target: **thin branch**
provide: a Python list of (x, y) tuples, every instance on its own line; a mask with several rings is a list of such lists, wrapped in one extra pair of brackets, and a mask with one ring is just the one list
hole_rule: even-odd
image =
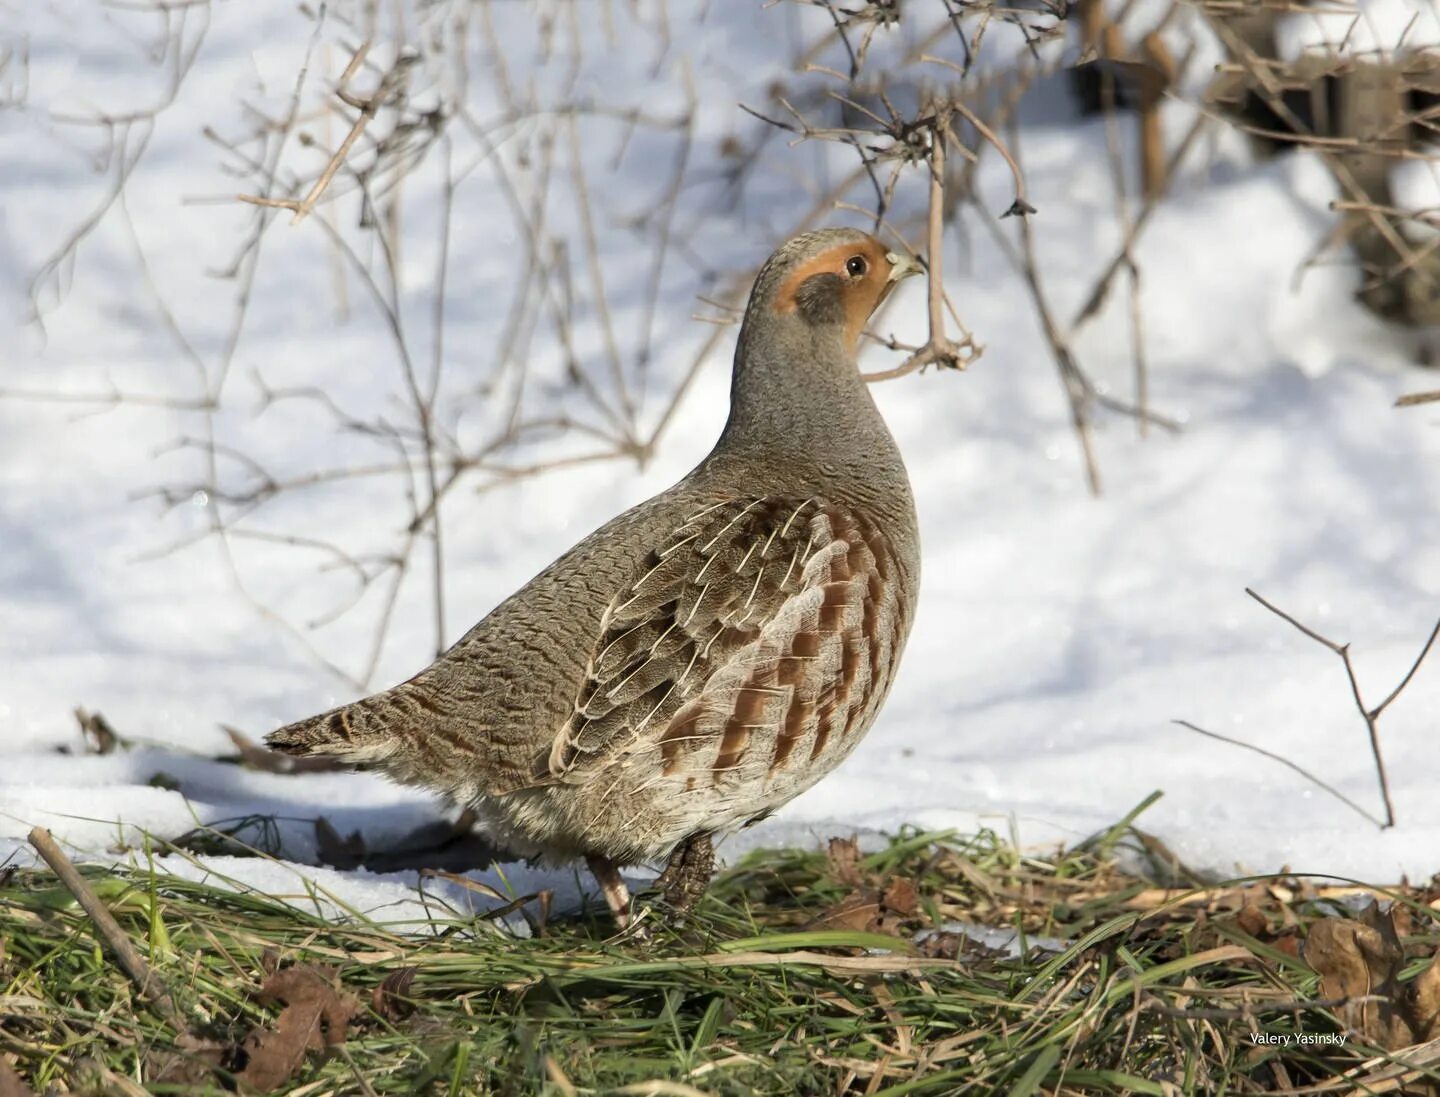
[(128, 936), (47, 830), (37, 827), (30, 831), (28, 840), (78, 902), (124, 971), (161, 1018), (176, 1032), (181, 1041), (192, 1041), (188, 1026), (161, 978), (151, 970)]
[[(1021, 246), (1018, 256), (1009, 242), (988, 216), (982, 220), (1015, 265), (1029, 290), (1032, 303), (1053, 356), (1062, 386), (1066, 393), (1072, 428), (1079, 446), (1089, 489), (1097, 497), (1101, 491), (1101, 481), (1091, 433), (1090, 408), (1096, 397), (1093, 384), (1077, 363), (1068, 340), (1058, 326), (1041, 282), (1039, 266), (1029, 217), (1021, 216), (1018, 221)], [(1011, 115), (1012, 143), (1015, 143), (1016, 119)], [(978, 204), (973, 192), (969, 197), (971, 204)]]
[(1172, 723), (1209, 738), (1243, 749), (1270, 759), (1290, 769), (1314, 785), (1335, 798), (1379, 828), (1385, 829), (1387, 824), (1346, 796), (1337, 789), (1283, 755), (1251, 743), (1202, 728), (1186, 720), (1174, 719)]
[[(1103, 270), (1089, 296), (1071, 321), (1070, 330), (1072, 335), (1087, 321), (1097, 313), (1105, 301), (1114, 279), (1126, 266), (1138, 240), (1148, 225), (1151, 215), (1159, 206), (1159, 200), (1163, 193), (1153, 201), (1146, 201), (1124, 232), (1120, 245)], [(1166, 188), (1175, 177), (1179, 167), (1211, 119), (1203, 115), (1194, 121), (1167, 160), (1164, 178)]]
[(1402, 679), (1381, 704), (1372, 709), (1365, 705), (1350, 654), (1350, 645), (1337, 643), (1305, 625), (1249, 588), (1245, 592), (1262, 605), (1308, 637), (1330, 650), (1341, 658), (1355, 705), (1365, 723), (1386, 816), (1385, 827), (1394, 826), (1395, 819), (1387, 772), (1383, 759), (1379, 737), (1378, 720), (1388, 707), (1408, 685), (1440, 635), (1440, 620), (1436, 625), (1420, 652)]
[(244, 194), (237, 195), (238, 200), (259, 206), (287, 209), (293, 211), (292, 225), (297, 225), (310, 214), (344, 163), (351, 149), (391, 92), (391, 73), (385, 76), (373, 94), (362, 101), (347, 93), (346, 85), (363, 62), (370, 48), (369, 42), (359, 46), (341, 77), (335, 92), (336, 96), (359, 112), (348, 133), (306, 195), (303, 199), (281, 198)]
[(1336, 654), (1343, 654), (1344, 647), (1332, 641), (1298, 621), (1292, 616), (1264, 598), (1252, 589), (1247, 587), (1245, 593), (1275, 614), (1312, 639), (1326, 647)]
[(1385, 710), (1399, 695), (1406, 688), (1433, 647), (1440, 633), (1440, 621), (1437, 622), (1422, 649), (1401, 681), (1389, 695), (1370, 714), (1372, 719), (1378, 719)]
[(1015, 196), (1011, 205), (1001, 217), (1019, 216), (1023, 218), (1038, 211), (1027, 201), (1023, 170), (1006, 146), (981, 118), (972, 111), (959, 97), (948, 100), (947, 106), (964, 117), (982, 138), (990, 143), (1005, 161), (1011, 171), (1015, 186)]
[(943, 274), (943, 246), (946, 146), (949, 127), (948, 115), (938, 115), (931, 124), (928, 157), (930, 179), (927, 215), (927, 302), (928, 340), (899, 365), (891, 369), (864, 374), (864, 380), (871, 383), (902, 377), (931, 365), (943, 368), (964, 369), (983, 352), (972, 340), (961, 346), (947, 336), (945, 320)]

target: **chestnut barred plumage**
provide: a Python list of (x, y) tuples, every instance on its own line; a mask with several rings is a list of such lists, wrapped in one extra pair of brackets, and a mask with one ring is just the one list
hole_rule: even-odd
[(475, 811), (498, 840), (523, 854), (588, 859), (622, 925), (629, 905), (615, 866), (669, 857), (661, 882), (673, 904), (683, 908), (699, 896), (711, 868), (711, 838), (775, 810), (840, 764), (870, 727), (891, 685), (912, 619), (919, 583), (919, 542), (912, 495), (903, 461), (855, 366), (860, 333), (876, 307), (914, 265), (856, 229), (830, 229), (797, 236), (777, 250), (757, 276), (737, 344), (728, 424), (711, 453), (679, 483), (605, 524), (505, 601), (430, 666), (395, 688), (272, 732), (269, 745), (294, 754), (326, 754), (375, 766), (398, 781), (428, 787)]

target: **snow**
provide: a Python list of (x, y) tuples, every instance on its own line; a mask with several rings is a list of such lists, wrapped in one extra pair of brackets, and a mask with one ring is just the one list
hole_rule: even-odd
[(1352, 8), (1293, 13), (1281, 19), (1277, 26), (1277, 44), (1281, 58), (1293, 59), (1307, 52), (1333, 52), (1343, 44), (1347, 52), (1392, 56), (1402, 44), (1408, 50), (1440, 45), (1440, 20), (1432, 5), (1416, 0), (1368, 0)]
[(1393, 199), (1397, 207), (1423, 215), (1425, 220), (1412, 220), (1407, 223), (1407, 235), (1418, 240), (1432, 239), (1436, 234), (1435, 218), (1440, 209), (1440, 174), (1435, 163), (1429, 160), (1416, 159), (1402, 161), (1391, 170), (1390, 181)]
[[(1397, 394), (1440, 386), (1414, 362), (1414, 337), (1382, 325), (1353, 301), (1353, 268), (1303, 264), (1330, 232), (1333, 189), (1323, 165), (1303, 156), (1253, 164), (1238, 138), (1203, 140), (1137, 248), (1152, 407), (1184, 424), (1178, 435), (1103, 415), (1094, 437), (1105, 492), (1088, 495), (1063, 393), (1025, 286), (976, 214), (947, 239), (948, 291), (986, 353), (969, 371), (887, 382), (875, 393), (911, 467), (923, 530), (925, 578), (919, 616), (893, 696), (867, 740), (835, 774), (723, 850), (899, 828), (991, 827), (1028, 845), (1078, 840), (1112, 823), (1157, 788), (1165, 796), (1139, 820), (1193, 868), (1229, 873), (1290, 869), (1385, 881), (1440, 872), (1433, 715), (1440, 700), (1440, 665), (1426, 664), (1379, 722), (1398, 825), (1383, 831), (1279, 763), (1177, 727), (1179, 719), (1284, 756), (1379, 815), (1374, 762), (1339, 659), (1246, 596), (1246, 586), (1350, 649), (1367, 705), (1379, 704), (1404, 675), (1440, 613), (1440, 423), (1432, 410), (1391, 408)], [(361, 421), (406, 414), (390, 328), (351, 273), (342, 316), (326, 230), (278, 216), (269, 227), (237, 351), (225, 360), (237, 283), (211, 275), (233, 263), (253, 211), (233, 201), (236, 160), (202, 133), (243, 134), (247, 101), (283, 113), (312, 28), (290, 3), (257, 2), (193, 10), (184, 31), (200, 50), (172, 105), (126, 140), (150, 140), (125, 193), (38, 292), (45, 326), (27, 322), (31, 278), (103, 199), (118, 170), (100, 129), (56, 122), (54, 113), (123, 112), (164, 101), (164, 67), (144, 52), (159, 23), (125, 11), (77, 28), (52, 4), (9, 5), (10, 35), (28, 45), (25, 101), (1, 117), (0, 264), (0, 344), (0, 828), (0, 858), (25, 857), (28, 828), (47, 825), (80, 856), (144, 859), (144, 840), (258, 814), (275, 816), (288, 860), (225, 857), (160, 862), (312, 902), (310, 887), (402, 925), (425, 917), (415, 875), (313, 868), (315, 816), (379, 849), (444, 811), (421, 794), (364, 774), (266, 775), (208, 759), (230, 750), (221, 723), (253, 735), (354, 696), (367, 663), (384, 599), (370, 588), (348, 612), (311, 628), (356, 595), (349, 570), (294, 544), (209, 538), (200, 454), (175, 442), (201, 436), (206, 416), (180, 407), (28, 399), (16, 394), (134, 393), (188, 400), (220, 388), (215, 438), (287, 478), (394, 454), (333, 422), (315, 400), (264, 405), (260, 387), (315, 386)], [(846, 148), (770, 140), (738, 203), (707, 183), (685, 190), (675, 216), (689, 257), (668, 262), (647, 330), (652, 229), (626, 222), (662, 194), (678, 141), (668, 130), (637, 132), (617, 167), (621, 122), (590, 117), (583, 147), (612, 319), (626, 361), (653, 345), (642, 420), (651, 428), (711, 326), (693, 320), (721, 274), (754, 265), (854, 161)], [(787, 6), (672, 4), (668, 29), (616, 10), (618, 48), (591, 48), (571, 89), (564, 28), (547, 54), (524, 5), (495, 6), (513, 81), (552, 105), (581, 96), (679, 113), (692, 87), (698, 108), (690, 172), (712, 181), (727, 165), (721, 139), (760, 132), (736, 103), (759, 106), (817, 15)], [(707, 451), (723, 419), (732, 328), (701, 370), (651, 462), (580, 465), (446, 499), (447, 641), (594, 526), (679, 477)], [(494, 359), (511, 303), (522, 294), (523, 239), (487, 160), (458, 192), (447, 293), (445, 393), (461, 443), (477, 446), (494, 428), (507, 378)], [(1103, 122), (1030, 111), (1020, 141), (1044, 286), (1058, 318), (1072, 318), (1118, 243)], [(376, 477), (276, 496), (251, 528), (291, 538), (334, 540), (356, 559), (392, 550), (409, 514), (399, 478)], [(429, 369), (438, 231), (432, 156), (406, 185), (400, 307), (422, 368)], [(417, 553), (371, 676), (376, 689), (414, 673), (434, 652), (429, 556)], [(1117, 398), (1133, 391), (1127, 293), (1123, 277), (1073, 347), (1082, 365)], [(603, 363), (605, 342), (587, 278), (573, 188), (548, 207), (551, 231), (575, 248), (576, 355)], [(523, 346), (540, 400), (588, 414), (563, 382), (564, 352), (547, 322)], [(568, 904), (584, 885), (574, 870), (511, 866), (470, 875), (511, 896), (550, 886)], [(101, 711), (138, 748), (102, 757), (75, 754), (74, 705)], [(924, 337), (924, 294), (908, 287), (876, 326), (913, 342)], [(336, 18), (311, 62), (336, 75), (361, 34)], [(989, 154), (977, 178), (985, 209), (1001, 212), (1011, 199), (1008, 169)], [(575, 438), (541, 438), (504, 457), (515, 465), (583, 452)], [(471, 72), (476, 117), (500, 116), (497, 74)], [(424, 883), (460, 911), (486, 901), (452, 883)], [(517, 126), (500, 153), (513, 167), (536, 131)], [(285, 163), (312, 172), (324, 157), (297, 147)], [(335, 222), (359, 246), (352, 195)], [(1192, 115), (1169, 103), (1166, 132), (1181, 133)], [(157, 301), (169, 308), (194, 358), (172, 334)], [(457, 166), (476, 151), (456, 138)]]

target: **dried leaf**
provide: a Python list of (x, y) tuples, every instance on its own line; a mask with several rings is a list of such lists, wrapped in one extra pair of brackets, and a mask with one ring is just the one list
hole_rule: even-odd
[(1257, 939), (1262, 939), (1266, 936), (1268, 928), (1268, 921), (1262, 911), (1252, 904), (1247, 904), (1239, 913), (1236, 918), (1236, 923), (1239, 928), (1248, 935)]
[(812, 924), (812, 928), (845, 929), (860, 931), (872, 931), (882, 913), (878, 893), (871, 889), (861, 889), (853, 892), (821, 913)]
[(1411, 937), (1425, 931), (1416, 925), (1415, 917), (1410, 908), (1404, 903), (1395, 902), (1390, 905), (1389, 913), (1397, 936), (1401, 938)]
[(34, 1097), (33, 1092), (25, 1082), (13, 1068), (4, 1056), (0, 1054), (0, 1097)]
[[(894, 877), (882, 893), (875, 888), (859, 887), (820, 914), (811, 924), (814, 928), (840, 928), (895, 935), (901, 934), (904, 922), (912, 918), (919, 908), (919, 898), (913, 883), (904, 877)], [(834, 838), (831, 843), (832, 857), (837, 844), (853, 845)], [(848, 853), (842, 851), (839, 855), (843, 864)]]
[(245, 1040), (242, 1049), (246, 1056), (246, 1064), (238, 1076), (241, 1082), (254, 1089), (266, 1092), (279, 1088), (293, 1076), (308, 1052), (338, 1045), (344, 1041), (349, 1022), (360, 1009), (358, 1000), (352, 995), (340, 992), (335, 969), (312, 965), (299, 965), (275, 972), (267, 978), (258, 995), (261, 1001), (285, 1003), (274, 1028), (252, 1032)]
[(1300, 939), (1295, 932), (1287, 932), (1274, 939), (1271, 943), (1274, 948), (1283, 953), (1296, 959), (1301, 959)]
[(1440, 910), (1440, 872), (1430, 878), (1425, 885), (1419, 888), (1415, 898), (1418, 903), (1428, 907), (1433, 910)]
[(144, 1054), (143, 1079), (147, 1087), (168, 1086), (187, 1092), (214, 1083), (214, 1070), (221, 1066), (225, 1048), (220, 1044), (196, 1047), (177, 1052), (164, 1050), (158, 1047), (150, 1047)]
[(91, 713), (82, 707), (78, 707), (73, 711), (91, 754), (108, 755), (118, 747), (127, 743), (116, 733), (113, 727), (100, 712)]
[(1398, 974), (1405, 958), (1390, 914), (1382, 914), (1374, 901), (1361, 913), (1361, 920), (1335, 918), (1319, 920), (1311, 928), (1303, 949), (1304, 960), (1321, 976), (1320, 997), (1330, 999), (1350, 999), (1337, 1010), (1344, 1021), (1374, 1043), (1391, 1051), (1415, 1043), (1411, 1029), (1398, 1010)]
[(919, 896), (913, 882), (907, 878), (896, 876), (884, 891), (881, 901), (886, 910), (895, 914), (908, 917), (915, 914), (919, 909)]
[(1300, 920), (1297, 916), (1294, 904), (1288, 904), (1280, 907), (1281, 932), (1288, 931), (1298, 931), (1300, 924)]
[(835, 837), (829, 840), (827, 851), (827, 858), (829, 873), (836, 882), (848, 886), (858, 886), (864, 881), (859, 869), (860, 853), (856, 839)]
[(952, 931), (941, 930), (928, 935), (918, 942), (918, 954), (925, 957), (951, 960), (955, 959), (967, 949), (971, 942), (964, 934)]
[(321, 816), (315, 820), (315, 830), (319, 855), (322, 862), (340, 870), (349, 870), (359, 867), (364, 860), (366, 849), (362, 835), (357, 830), (344, 838), (325, 817)]
[(1440, 1038), (1440, 964), (1437, 956), (1414, 980), (1405, 987), (1405, 1002), (1414, 1041), (1421, 1042)]
[(414, 1011), (414, 1004), (410, 999), (410, 989), (419, 968), (413, 966), (408, 966), (390, 973), (372, 990), (371, 1003), (374, 1011), (387, 1019), (401, 1019)]

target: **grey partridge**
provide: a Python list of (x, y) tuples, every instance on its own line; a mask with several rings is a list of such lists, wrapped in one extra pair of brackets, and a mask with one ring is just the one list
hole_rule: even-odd
[(267, 737), (272, 748), (296, 755), (330, 755), (379, 769), (397, 781), (427, 787), (475, 811), (494, 838), (521, 855), (586, 859), (622, 927), (630, 905), (617, 866), (669, 858), (659, 882), (670, 902), (683, 911), (703, 893), (714, 867), (711, 839), (770, 813), (821, 779), (849, 754), (872, 724), (894, 677), (915, 609), (920, 568), (916, 513), (903, 460), (856, 367), (859, 336), (875, 308), (915, 265), (860, 230), (829, 229), (799, 235), (776, 250), (757, 275), (738, 338), (727, 425), (710, 454), (680, 482), (603, 525), (502, 603), (424, 671), (390, 690), (282, 728)]

